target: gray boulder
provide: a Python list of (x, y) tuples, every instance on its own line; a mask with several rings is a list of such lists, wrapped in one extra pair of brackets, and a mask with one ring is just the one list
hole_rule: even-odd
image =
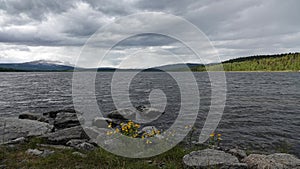
[(216, 150), (212, 149), (204, 149), (206, 150), (195, 151), (191, 152), (191, 153), (184, 156), (183, 158), (183, 162), (186, 168), (215, 168), (232, 169), (240, 167), (241, 169), (246, 167), (247, 169), (247, 165), (239, 163), (239, 160), (234, 156), (230, 154), (223, 151)]
[(5, 118), (1, 118), (0, 121), (0, 134), (2, 138), (0, 139), (0, 143), (7, 142), (8, 142), (15, 139), (23, 137), (38, 136), (51, 132), (53, 126), (50, 125), (46, 123), (30, 120), (25, 119)]
[(73, 152), (72, 154), (76, 156), (80, 156), (82, 158), (86, 158), (88, 156), (79, 152)]
[(36, 149), (28, 149), (25, 153), (29, 155), (34, 155), (39, 156), (43, 154), (43, 151)]
[(109, 132), (112, 130), (103, 128), (91, 127), (84, 127), (85, 134), (86, 133), (89, 137), (91, 142), (96, 143), (97, 143), (97, 139), (101, 138), (104, 139), (108, 138), (109, 136), (108, 137), (107, 132)]
[(54, 127), (58, 129), (61, 129), (68, 128), (80, 125), (80, 123), (78, 119), (76, 114), (74, 113), (70, 113), (60, 112), (62, 113), (57, 113), (56, 117), (54, 121)]
[(113, 123), (113, 121), (111, 119), (102, 117), (98, 117), (94, 119), (92, 123), (92, 127), (93, 126), (100, 128), (107, 128), (109, 124), (109, 123)]
[(87, 151), (91, 151), (95, 149), (95, 146), (92, 144), (87, 142), (83, 142), (83, 143), (77, 145), (75, 148), (81, 150)]
[(245, 158), (246, 156), (247, 158), (247, 155), (245, 151), (240, 149), (234, 148), (235, 149), (231, 149), (227, 152), (229, 153), (237, 157), (238, 157), (239, 160), (241, 160)]
[(28, 149), (25, 153), (29, 155), (32, 155), (42, 157), (46, 157), (54, 153), (54, 151), (49, 150), (45, 149), (45, 150), (32, 149)]
[(74, 148), (81, 150), (88, 151), (94, 150), (95, 148), (96, 147), (92, 144), (87, 142), (87, 140), (74, 139), (69, 141), (65, 144), (67, 145)]
[(88, 140), (76, 139), (71, 139), (73, 140), (69, 140), (66, 144), (66, 145), (71, 147), (75, 147), (80, 144), (85, 142)]
[(8, 167), (6, 165), (2, 164), (0, 164), (0, 169), (6, 169)]
[(63, 145), (67, 143), (69, 141), (73, 139), (89, 139), (89, 138), (84, 131), (81, 126), (76, 126), (74, 127), (68, 128), (56, 131), (56, 132), (46, 134), (41, 137), (44, 138), (50, 143), (53, 144), (58, 144)]
[(280, 153), (274, 153), (276, 154), (266, 155), (256, 154), (252, 154), (245, 158), (243, 161), (248, 164), (249, 168), (254, 169), (266, 169), (264, 168), (271, 169), (299, 169), (300, 167), (300, 160), (294, 156), (290, 154)]
[(145, 126), (147, 127), (143, 127), (141, 130), (140, 132), (139, 130), (139, 134), (145, 134), (143, 133), (147, 134), (151, 134), (153, 130), (154, 131), (158, 131), (158, 129), (154, 126)]
[(19, 137), (21, 138), (17, 138), (4, 143), (2, 144), (20, 144), (25, 143), (26, 139), (25, 137)]

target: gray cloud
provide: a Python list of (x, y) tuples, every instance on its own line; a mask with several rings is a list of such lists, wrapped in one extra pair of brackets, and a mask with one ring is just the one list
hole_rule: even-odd
[[(0, 0), (0, 46), (4, 54), (1, 55), (0, 62), (4, 61), (3, 59), (10, 61), (17, 61), (18, 57), (12, 55), (20, 55), (20, 60), (29, 60), (36, 59), (36, 55), (29, 47), (40, 47), (39, 50), (47, 50), (53, 47), (62, 49), (54, 50), (62, 61), (69, 61), (69, 53), (64, 49), (77, 48), (72, 51), (80, 51), (80, 47), (86, 42), (90, 36), (103, 26), (116, 20), (121, 17), (139, 12), (164, 12), (183, 17), (201, 29), (208, 37), (219, 51), (222, 60), (255, 54), (281, 53), (284, 52), (295, 52), (299, 51), (300, 25), (300, 12), (298, 8), (300, 5), (300, 1), (295, 0), (291, 0), (284, 2), (277, 0), (244, 0), (246, 1), (234, 0), (229, 2), (225, 1), (212, 0), (191, 0), (183, 1), (166, 0), (158, 1), (136, 0), (125, 1), (93, 0), (70, 0), (66, 1), (54, 0), (41, 0), (37, 1), (33, 0)], [(157, 53), (163, 55), (158, 49), (166, 49), (189, 59), (187, 52), (182, 45), (170, 38), (151, 34), (145, 34), (130, 38), (130, 40), (123, 41), (115, 48), (111, 57), (112, 62), (107, 64), (114, 64), (130, 53), (132, 48), (139, 49), (148, 49), (149, 46), (157, 49)], [(150, 23), (159, 30), (168, 29), (180, 30), (175, 24), (167, 28), (161, 27), (159, 23), (160, 17), (156, 21), (144, 19), (137, 20), (133, 17), (132, 21), (125, 24), (128, 29), (147, 29), (143, 23)], [(115, 29), (111, 30), (102, 45), (102, 47), (111, 45), (112, 39), (116, 38), (120, 35), (125, 34), (124, 29), (116, 26)], [(41, 54), (41, 59), (46, 58), (51, 55), (45, 55)], [(185, 29), (181, 31), (192, 37)], [(33, 54), (35, 57), (29, 57)], [(119, 51), (123, 51), (122, 55)]]

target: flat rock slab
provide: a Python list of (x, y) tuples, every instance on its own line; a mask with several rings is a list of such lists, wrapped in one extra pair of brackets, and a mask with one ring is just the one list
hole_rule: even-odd
[(264, 168), (271, 169), (300, 169), (300, 159), (299, 159), (294, 156), (290, 154), (280, 153), (274, 153), (276, 154), (266, 155), (256, 154), (252, 154), (245, 158), (243, 161), (248, 164), (249, 168), (254, 169), (266, 169)]
[(81, 126), (77, 126), (73, 127), (60, 130), (54, 131), (56, 132), (46, 134), (41, 137), (45, 139), (51, 144), (57, 144), (64, 145), (69, 141), (73, 139), (89, 139), (89, 138), (84, 131)]
[(50, 125), (46, 123), (37, 121), (24, 119), (6, 118), (0, 118), (0, 137), (1, 135), (0, 143), (7, 142), (8, 142), (15, 139), (23, 137), (38, 136), (51, 132), (53, 126)]
[(58, 129), (68, 128), (76, 126), (79, 126), (80, 124), (80, 123), (78, 119), (76, 114), (74, 113), (57, 113), (56, 117), (54, 121), (54, 127)]
[(191, 152), (191, 153), (184, 156), (183, 158), (183, 162), (186, 168), (215, 168), (213, 167), (222, 168), (238, 168), (236, 167), (242, 168), (246, 168), (248, 167), (244, 164), (239, 163), (239, 162), (238, 158), (228, 153), (222, 151), (211, 149), (204, 149), (206, 150), (195, 151)]

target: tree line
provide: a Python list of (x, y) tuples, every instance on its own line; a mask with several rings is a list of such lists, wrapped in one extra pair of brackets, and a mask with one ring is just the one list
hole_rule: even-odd
[[(266, 55), (254, 56), (246, 57), (233, 59), (223, 62), (222, 63), (224, 71), (299, 71), (300, 69), (300, 53), (289, 53), (287, 54)], [(194, 71), (204, 71), (208, 70), (213, 71), (220, 70), (220, 64), (210, 64), (212, 65), (202, 66), (192, 67), (191, 70)]]

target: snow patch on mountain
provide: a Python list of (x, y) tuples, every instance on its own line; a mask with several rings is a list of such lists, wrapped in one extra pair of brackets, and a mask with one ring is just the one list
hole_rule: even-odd
[(26, 64), (39, 65), (56, 65), (69, 66), (73, 66), (72, 64), (68, 62), (64, 62), (55, 60), (38, 60), (36, 61), (26, 62)]

